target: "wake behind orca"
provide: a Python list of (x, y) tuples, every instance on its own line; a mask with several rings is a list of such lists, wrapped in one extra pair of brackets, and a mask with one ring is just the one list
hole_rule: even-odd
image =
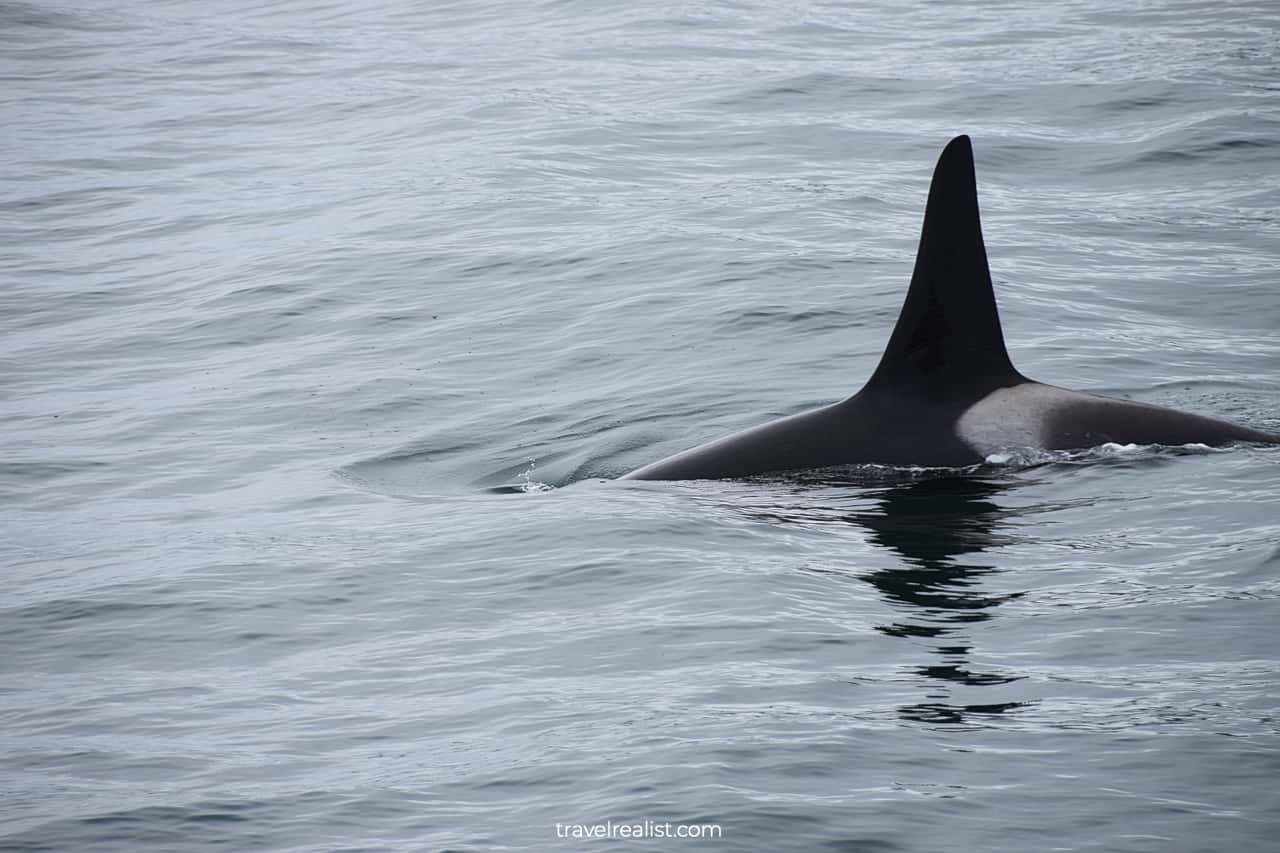
[(968, 136), (954, 138), (942, 152), (932, 178), (917, 257), (906, 300), (878, 367), (860, 391), (841, 402), (767, 423), (660, 460), (625, 475), (623, 479), (675, 480), (736, 478), (776, 472), (862, 464), (958, 467), (980, 463), (993, 453), (1014, 449), (1072, 450), (1110, 443), (1152, 445), (1201, 444), (1215, 446), (1236, 442), (1280, 443), (1280, 437), (1217, 419), (1145, 404), (1071, 391), (1029, 380), (1013, 367), (1005, 347), (981, 230), (972, 149)]

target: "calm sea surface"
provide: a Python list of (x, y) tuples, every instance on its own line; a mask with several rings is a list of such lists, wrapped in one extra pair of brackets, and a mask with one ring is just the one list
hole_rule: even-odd
[[(670, 3), (530, 2), (4, 2), (0, 5), (0, 846), (4, 851), (417, 850), (1259, 851), (1280, 839), (1280, 451), (1119, 448), (1008, 461), (967, 472), (890, 471), (732, 483), (610, 483), (616, 475), (697, 442), (852, 393), (873, 368), (906, 291), (931, 167), (951, 135), (973, 136), (988, 248), (1013, 361), (1036, 379), (1280, 428), (1280, 9), (1267, 2)], [(715, 825), (719, 838), (572, 840), (569, 824)]]

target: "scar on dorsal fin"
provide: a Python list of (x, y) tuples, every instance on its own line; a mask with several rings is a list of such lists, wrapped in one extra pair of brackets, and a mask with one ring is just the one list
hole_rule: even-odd
[(972, 147), (968, 135), (953, 138), (941, 154), (933, 174), (916, 261), (907, 297), (878, 367), (866, 387), (943, 397), (974, 396), (1027, 380), (1012, 366), (1005, 347), (981, 230)]

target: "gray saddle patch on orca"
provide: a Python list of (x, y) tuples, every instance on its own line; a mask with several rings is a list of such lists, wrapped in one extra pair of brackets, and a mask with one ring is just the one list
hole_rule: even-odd
[(1047, 426), (1054, 411), (1061, 410), (1070, 404), (1074, 395), (1063, 389), (1035, 382), (1027, 382), (1014, 386), (996, 389), (967, 408), (955, 423), (955, 431), (963, 442), (984, 458), (999, 452), (1019, 448), (1043, 448), (1049, 443), (1051, 436)]
[(707, 479), (736, 478), (783, 471), (864, 464), (940, 467), (958, 467), (982, 462), (993, 454), (1016, 449), (1073, 450), (1108, 444), (1172, 445), (1199, 444), (1217, 446), (1234, 442), (1280, 443), (1280, 436), (1201, 415), (1063, 389), (1029, 380), (1014, 368), (1005, 347), (982, 236), (971, 145), (967, 136), (958, 136), (946, 146), (933, 173), (915, 265), (902, 310), (878, 366), (861, 390), (841, 402), (764, 424), (669, 457), (627, 474), (623, 479)]

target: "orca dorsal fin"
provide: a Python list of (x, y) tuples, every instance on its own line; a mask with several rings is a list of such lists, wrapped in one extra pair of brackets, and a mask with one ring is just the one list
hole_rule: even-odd
[(1026, 381), (1011, 364), (1004, 344), (981, 230), (972, 149), (968, 136), (962, 135), (951, 140), (942, 153), (933, 173), (914, 270), (906, 299), (881, 361), (866, 387), (916, 392), (939, 397), (973, 396)]

